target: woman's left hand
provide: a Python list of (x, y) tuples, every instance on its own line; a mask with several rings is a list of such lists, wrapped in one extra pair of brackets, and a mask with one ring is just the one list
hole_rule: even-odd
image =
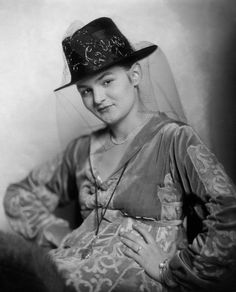
[(159, 270), (159, 263), (164, 261), (165, 259), (164, 255), (161, 253), (160, 248), (158, 248), (157, 244), (151, 234), (144, 228), (138, 225), (133, 225), (133, 229), (138, 232), (142, 236), (138, 236), (129, 231), (130, 232), (122, 232), (122, 228), (119, 234), (121, 242), (126, 246), (123, 249), (123, 253), (127, 256), (135, 260), (146, 272), (149, 276), (158, 281), (160, 281)]

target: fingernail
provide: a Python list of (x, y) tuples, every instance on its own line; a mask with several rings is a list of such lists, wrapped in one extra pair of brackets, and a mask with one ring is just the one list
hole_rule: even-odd
[(126, 247), (123, 243), (120, 248), (122, 252), (125, 252), (126, 251)]

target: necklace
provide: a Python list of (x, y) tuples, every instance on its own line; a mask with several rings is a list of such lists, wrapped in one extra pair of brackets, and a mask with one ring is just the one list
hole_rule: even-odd
[(82, 260), (87, 259), (92, 255), (93, 251), (93, 247), (95, 243), (97, 238), (99, 238), (99, 232), (100, 226), (103, 220), (106, 220), (110, 222), (109, 220), (105, 218), (105, 215), (109, 205), (114, 195), (116, 189), (122, 177), (127, 166), (129, 161), (127, 161), (118, 179), (114, 189), (104, 209), (105, 210), (102, 210), (100, 219), (99, 220), (98, 207), (98, 193), (97, 195), (98, 188), (97, 181), (92, 170), (91, 171), (93, 178), (94, 176), (95, 186), (95, 206), (97, 225), (95, 233), (93, 238), (89, 245), (85, 248), (82, 248), (79, 253), (81, 257)]
[(124, 139), (116, 140), (113, 135), (112, 137), (111, 131), (109, 132), (110, 136), (110, 138), (111, 142), (115, 145), (119, 145), (123, 144), (127, 141), (132, 137), (136, 135), (136, 134), (145, 123), (147, 122), (148, 118), (145, 118), (144, 122), (143, 122), (132, 130)]
[(115, 140), (113, 136), (112, 136), (110, 132), (110, 139), (113, 144), (118, 145), (124, 144), (128, 139), (129, 141), (130, 135), (130, 134), (124, 139), (119, 141)]

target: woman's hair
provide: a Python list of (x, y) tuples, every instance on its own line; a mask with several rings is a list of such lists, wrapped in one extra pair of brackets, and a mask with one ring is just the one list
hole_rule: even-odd
[(132, 66), (132, 65), (137, 62), (132, 61), (126, 61), (121, 63), (120, 62), (119, 66), (125, 68), (123, 69), (129, 70)]

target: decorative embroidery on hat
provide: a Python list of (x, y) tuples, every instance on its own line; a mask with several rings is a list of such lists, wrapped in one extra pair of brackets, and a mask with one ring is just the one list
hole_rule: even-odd
[(125, 42), (122, 38), (117, 35), (113, 35), (108, 39), (97, 39), (90, 34), (87, 30), (81, 30), (72, 36), (65, 39), (63, 43), (63, 48), (67, 56), (68, 63), (74, 71), (78, 71), (80, 65), (85, 66), (92, 66), (92, 69), (95, 70), (99, 69), (104, 63), (109, 63), (116, 58), (125, 57), (132, 53), (131, 46), (129, 49), (129, 44)]
[(63, 40), (62, 45), (66, 60), (70, 71), (71, 79), (69, 83), (56, 89), (56, 91), (74, 84), (82, 78), (88, 77), (89, 75), (101, 72), (101, 70), (121, 63), (122, 62), (134, 62), (146, 57), (154, 51), (158, 47), (155, 45), (150, 45), (144, 48), (137, 50), (135, 50), (129, 42), (127, 38), (123, 35), (115, 24), (111, 19), (104, 17), (93, 20), (82, 28), (80, 28), (71, 35)]

